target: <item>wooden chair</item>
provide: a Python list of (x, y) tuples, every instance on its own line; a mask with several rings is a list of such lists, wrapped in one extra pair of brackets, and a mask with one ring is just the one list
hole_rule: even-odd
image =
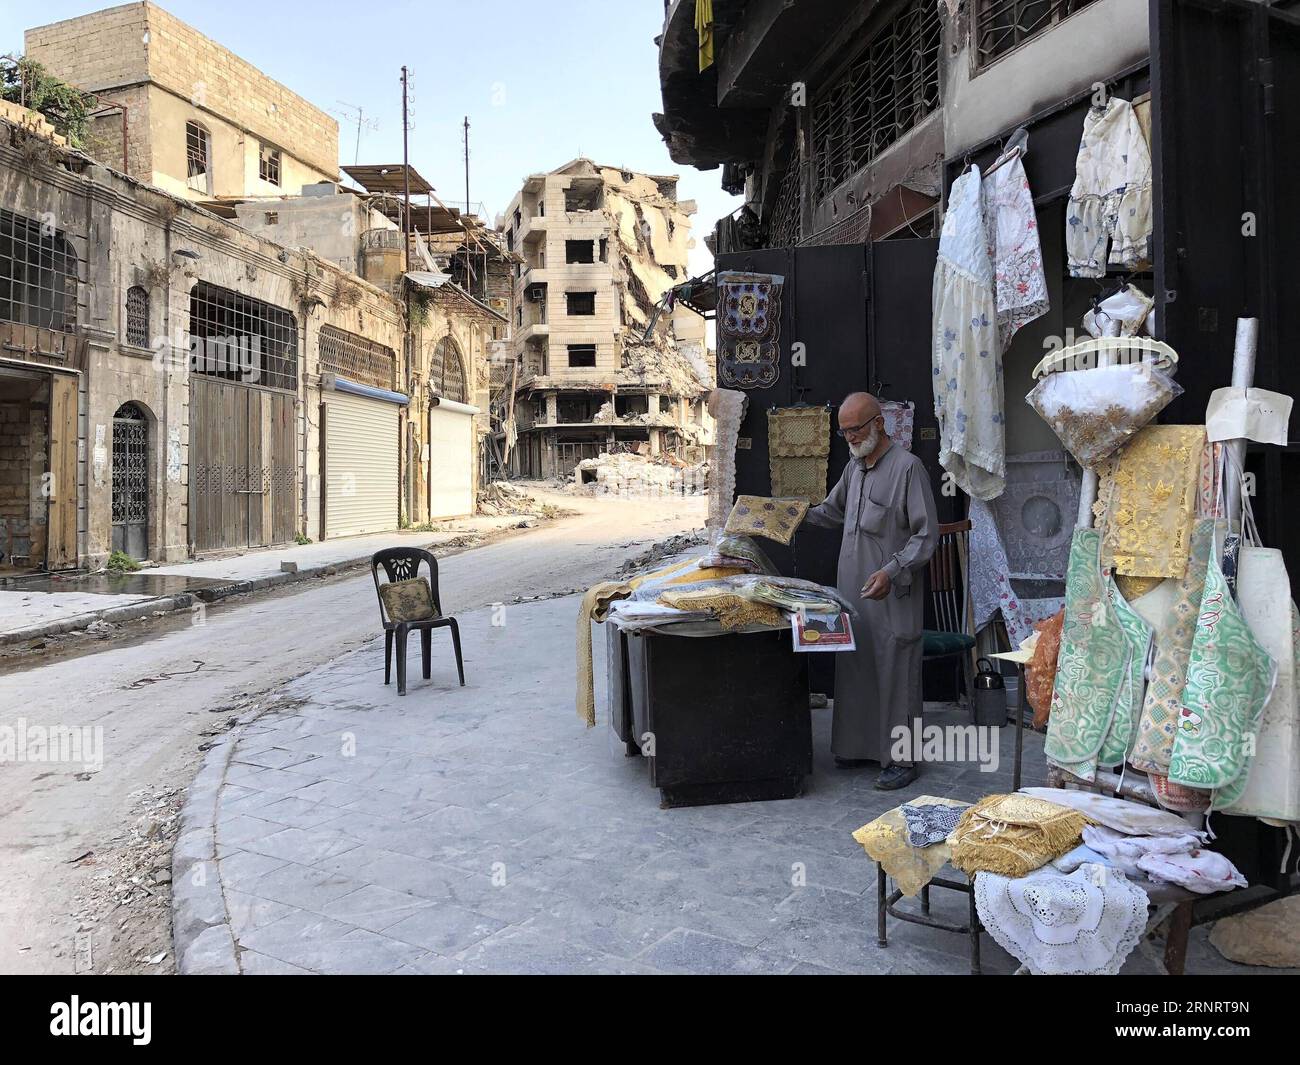
[(939, 525), (939, 544), (928, 566), (928, 586), (936, 629), (926, 629), (923, 634), (923, 658), (926, 662), (954, 658), (954, 664), (963, 670), (968, 703), (972, 700), (975, 670), (975, 640), (969, 588), (969, 547), (972, 524), (968, 518), (960, 522)]
[[(462, 653), (457, 619), (442, 614), (439, 589), (437, 560), (429, 551), (413, 548), (390, 548), (372, 555), (372, 575), (380, 605), (381, 619), (385, 633), (385, 685), (390, 684), (393, 649), (396, 640), (398, 695), (406, 695), (406, 652), (410, 631), (418, 630), (421, 636), (423, 676), (426, 680), (431, 678), (431, 635), (434, 628), (448, 627), (451, 631), (460, 685), (465, 686)], [(382, 565), (389, 582), (419, 578), (421, 562), (427, 565), (434, 609), (433, 615), (428, 618), (412, 621), (396, 622), (389, 619), (380, 594), (379, 570)]]

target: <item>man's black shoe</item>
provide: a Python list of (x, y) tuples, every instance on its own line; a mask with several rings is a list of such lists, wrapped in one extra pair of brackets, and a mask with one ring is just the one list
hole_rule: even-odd
[(911, 784), (917, 779), (918, 773), (916, 767), (896, 764), (883, 770), (874, 785), (874, 789), (887, 791), (901, 789)]

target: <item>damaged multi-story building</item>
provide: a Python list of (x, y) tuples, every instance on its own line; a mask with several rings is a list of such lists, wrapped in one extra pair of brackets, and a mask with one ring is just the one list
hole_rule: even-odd
[[(87, 93), (93, 115), (81, 149), (61, 138), (34, 112), (9, 104), (0, 115), (0, 569), (7, 573), (94, 567), (116, 549), (143, 560), (174, 561), (198, 554), (382, 530), (473, 510), (481, 441), (487, 434), (488, 348), (507, 316), (460, 287), (452, 269), (431, 273), (408, 269), (401, 225), (367, 193), (338, 184), (338, 126), (329, 116), (151, 3), (135, 3), (28, 31), (27, 52), (49, 72)], [(319, 240), (286, 224), (315, 210), (332, 219)], [(440, 217), (448, 228), (466, 229), (453, 212), (429, 210), (421, 224)]]
[(508, 209), (504, 223), (507, 250), (522, 257), (515, 267), (513, 336), (509, 375), (501, 373), (504, 436), (510, 443), (510, 469), (517, 477), (569, 477), (581, 461), (605, 452), (628, 451), (698, 462), (711, 439), (711, 423), (703, 402), (713, 382), (703, 319), (683, 306), (665, 310), (662, 297), (686, 276), (694, 202), (677, 200), (677, 178), (636, 173), (579, 159), (548, 173), (530, 175)]

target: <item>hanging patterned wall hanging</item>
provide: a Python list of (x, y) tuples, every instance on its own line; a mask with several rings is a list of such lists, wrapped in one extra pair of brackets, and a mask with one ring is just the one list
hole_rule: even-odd
[(771, 490), (774, 497), (802, 499), (817, 505), (825, 499), (830, 445), (830, 411), (824, 407), (795, 407), (768, 411), (768, 438)]
[(724, 271), (717, 275), (719, 302), (717, 317), (718, 347), (718, 378), (720, 386), (736, 388), (767, 388), (775, 384), (779, 376), (779, 329), (784, 278), (780, 275)]
[(915, 403), (910, 401), (882, 401), (880, 405), (882, 414), (885, 419), (885, 432), (892, 442), (908, 451), (912, 449)]

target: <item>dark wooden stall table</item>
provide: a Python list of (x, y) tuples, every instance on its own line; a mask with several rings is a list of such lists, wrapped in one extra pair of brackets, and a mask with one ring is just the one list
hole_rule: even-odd
[(653, 786), (660, 788), (663, 807), (689, 806), (793, 798), (802, 793), (804, 777), (812, 772), (812, 748), (806, 655), (794, 652), (790, 630), (686, 636), (657, 631), (621, 632), (612, 624), (607, 626), (611, 723), (629, 753), (647, 757)]

